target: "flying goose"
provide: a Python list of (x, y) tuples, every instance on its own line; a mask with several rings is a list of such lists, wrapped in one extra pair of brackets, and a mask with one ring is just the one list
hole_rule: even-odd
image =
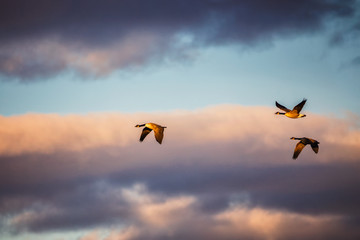
[(280, 115), (284, 115), (290, 118), (301, 118), (307, 116), (304, 114), (300, 114), (300, 112), (302, 109), (307, 100), (308, 99), (303, 99), (302, 102), (301, 102), (294, 107), (293, 110), (291, 110), (283, 106), (276, 101), (276, 106), (282, 110), (286, 112), (285, 113), (281, 112), (277, 112), (274, 114)]
[(301, 138), (292, 137), (289, 139), (296, 140), (300, 140), (297, 144), (294, 151), (293, 158), (294, 159), (296, 159), (299, 155), (303, 148), (308, 144), (310, 144), (312, 148), (315, 153), (318, 153), (319, 148), (318, 144), (321, 144), (318, 141), (310, 138), (303, 137)]
[(147, 123), (145, 124), (137, 125), (134, 127), (143, 127), (145, 126), (140, 137), (140, 142), (142, 142), (149, 133), (153, 130), (154, 130), (154, 134), (157, 142), (160, 144), (162, 143), (163, 137), (164, 128), (167, 128), (154, 123)]

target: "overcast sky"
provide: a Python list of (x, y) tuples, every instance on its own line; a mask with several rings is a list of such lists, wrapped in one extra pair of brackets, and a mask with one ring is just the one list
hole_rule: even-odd
[[(88, 1), (1, 0), (0, 20), (0, 239), (58, 240), (65, 239), (88, 240), (188, 239), (359, 239), (360, 131), (360, 4), (358, 0), (250, 1), (220, 0), (160, 0)], [(134, 125), (146, 122), (154, 122), (167, 126), (162, 146), (156, 142), (152, 133), (141, 144), (138, 140), (141, 130)], [(275, 100), (291, 109), (304, 98), (309, 99), (302, 110), (307, 117), (295, 120), (276, 115)], [(296, 161), (291, 159), (296, 143), (290, 137), (312, 137), (320, 142), (318, 155), (307, 145)]]

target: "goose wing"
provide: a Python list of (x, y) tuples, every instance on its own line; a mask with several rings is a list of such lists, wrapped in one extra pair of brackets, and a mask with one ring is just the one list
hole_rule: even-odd
[(290, 112), (291, 110), (280, 104), (276, 101), (276, 106), (280, 109), (286, 112)]
[(298, 142), (295, 148), (293, 156), (293, 159), (296, 159), (299, 155), (302, 150), (305, 146), (301, 141), (299, 142)]
[(311, 146), (314, 152), (317, 153), (318, 153), (319, 147), (317, 143), (312, 143)]
[(140, 137), (140, 142), (142, 142), (145, 138), (145, 137), (153, 130), (147, 127), (145, 127), (142, 132), (141, 136)]
[(308, 99), (303, 99), (303, 101), (301, 102), (292, 109), (295, 110), (296, 110), (299, 114), (302, 109), (307, 100)]
[(154, 127), (154, 131), (155, 137), (158, 143), (161, 144), (163, 139), (163, 136), (164, 128), (160, 127), (156, 127), (155, 129)]

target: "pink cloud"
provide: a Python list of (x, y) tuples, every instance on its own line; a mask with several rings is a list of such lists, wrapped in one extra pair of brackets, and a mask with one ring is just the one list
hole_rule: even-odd
[[(335, 233), (340, 230), (338, 224), (342, 217), (332, 216), (314, 216), (277, 210), (270, 210), (256, 207), (254, 208), (249, 208), (239, 205), (228, 209), (218, 214), (214, 218), (218, 223), (214, 230), (221, 236), (226, 236), (232, 239), (236, 239), (236, 236), (245, 234), (254, 237), (257, 239), (286, 239), (295, 236), (301, 237), (302, 239), (314, 237), (317, 235), (328, 235), (330, 230)], [(302, 230), (306, 228), (306, 232)], [(324, 234), (326, 230), (328, 233)]]
[[(126, 152), (133, 148), (138, 147), (148, 150), (155, 147), (162, 150), (157, 152), (160, 156), (170, 154), (170, 150), (179, 154), (185, 149), (212, 145), (217, 148), (237, 143), (244, 154), (260, 153), (266, 151), (275, 151), (285, 154), (281, 156), (290, 156), (297, 142), (291, 141), (289, 137), (310, 137), (320, 141), (320, 150), (317, 156), (309, 149), (305, 148), (299, 158), (307, 156), (319, 162), (327, 162), (342, 158), (348, 161), (357, 161), (360, 153), (360, 130), (354, 125), (345, 119), (338, 119), (309, 113), (307, 118), (298, 120), (288, 119), (274, 115), (274, 109), (263, 107), (246, 107), (234, 105), (221, 105), (193, 111), (175, 111), (164, 113), (147, 113), (127, 114), (115, 113), (80, 115), (30, 114), (0, 118), (0, 155), (7, 156), (13, 156), (31, 153), (43, 153), (47, 154), (62, 151), (71, 151), (82, 152), (88, 150), (111, 146), (118, 147), (118, 151)], [(136, 123), (155, 122), (166, 126), (164, 141), (161, 146), (156, 146), (152, 133), (141, 143), (137, 142), (142, 130), (134, 127)]]

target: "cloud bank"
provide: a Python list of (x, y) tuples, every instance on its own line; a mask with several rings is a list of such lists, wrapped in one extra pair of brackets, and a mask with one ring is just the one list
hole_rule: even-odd
[[(55, 231), (63, 233), (79, 230), (87, 232), (81, 239), (197, 239), (201, 238), (212, 239), (290, 239), (355, 239), (359, 237), (359, 207), (360, 134), (358, 117), (339, 119), (307, 113), (308, 117), (300, 120), (286, 119), (274, 114), (274, 109), (263, 107), (245, 107), (237, 105), (221, 105), (193, 111), (174, 111), (166, 113), (150, 113), (124, 114), (118, 113), (79, 115), (32, 114), (0, 118), (0, 209), (1, 213), (0, 227), (5, 233), (18, 235), (32, 233), (40, 237)], [(159, 145), (151, 134), (140, 144), (139, 139), (141, 130), (133, 126), (150, 121), (167, 126), (163, 143)], [(312, 137), (320, 141), (320, 152), (316, 155), (307, 146), (296, 161), (290, 159), (296, 142), (289, 139), (293, 137)]]
[(358, 2), (353, 0), (329, 1), (308, 0), (292, 2), (280, 0), (270, 2), (266, 1), (201, 0), (183, 1), (150, 0), (145, 2), (140, 0), (110, 1), (88, 1), (82, 0), (75, 3), (69, 0), (48, 2), (41, 0), (31, 2), (20, 0), (16, 1), (3, 1), (0, 13), (1, 18), (0, 31), (0, 72), (5, 78), (27, 81), (49, 78), (61, 72), (71, 71), (88, 76), (104, 76), (114, 71), (142, 66), (169, 58), (191, 58), (195, 49), (200, 46), (209, 46), (229, 44), (238, 44), (253, 46), (265, 41), (270, 41), (275, 37), (285, 37), (317, 32), (323, 29), (326, 22), (339, 19), (350, 19), (355, 17)]

